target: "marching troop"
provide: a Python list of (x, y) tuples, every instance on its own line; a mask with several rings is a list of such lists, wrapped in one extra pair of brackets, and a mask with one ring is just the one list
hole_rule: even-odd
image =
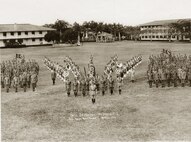
[(2, 88), (5, 88), (7, 93), (9, 92), (10, 88), (14, 88), (15, 92), (18, 92), (19, 88), (22, 88), (25, 93), (27, 90), (28, 87), (29, 89), (32, 85), (32, 89), (34, 92), (38, 81), (39, 67), (38, 63), (34, 60), (29, 60), (27, 61), (24, 56), (20, 55), (21, 54), (16, 54), (16, 57), (11, 60), (3, 61), (1, 64), (1, 84)]
[[(122, 92), (123, 79), (128, 75), (126, 74), (130, 74), (131, 78), (131, 81), (134, 82), (134, 70), (137, 65), (141, 63), (142, 57), (140, 56), (133, 57), (133, 58), (125, 63), (120, 63), (120, 65), (117, 61), (117, 56), (112, 57), (108, 64), (107, 64), (105, 68), (104, 73), (101, 77), (96, 73), (95, 66), (93, 62), (93, 56), (90, 57), (90, 62), (88, 65), (88, 72), (86, 75), (86, 71), (84, 66), (84, 75), (80, 72), (79, 67), (74, 63), (70, 57), (66, 57), (64, 61), (66, 65), (62, 66), (57, 63), (50, 60), (49, 58), (45, 57), (44, 62), (45, 66), (51, 71), (51, 77), (53, 85), (55, 85), (55, 83), (56, 77), (63, 81), (65, 85), (66, 90), (68, 97), (72, 94), (76, 97), (80, 95), (84, 96), (91, 96), (92, 100), (92, 103), (95, 103), (95, 99), (96, 95), (100, 93), (104, 96), (108, 90), (111, 95), (115, 94), (114, 93), (114, 90), (117, 90), (120, 95)], [(69, 76), (70, 71), (71, 71), (74, 77), (73, 81)], [(116, 77), (113, 77), (112, 74), (115, 69)]]
[(151, 88), (154, 83), (157, 88), (160, 86), (163, 87), (168, 86), (168, 87), (172, 86), (176, 87), (179, 85), (183, 87), (186, 85), (190, 86), (191, 88), (191, 55), (187, 56), (188, 55), (182, 55), (178, 54), (178, 55), (173, 54), (170, 50), (167, 50), (163, 49), (161, 53), (159, 55), (155, 56), (154, 55), (150, 56), (149, 61), (148, 69), (147, 74), (149, 86)]
[[(56, 79), (57, 77), (64, 82), (66, 90), (68, 97), (72, 94), (76, 97), (80, 95), (84, 96), (91, 96), (93, 104), (95, 101), (96, 95), (100, 93), (103, 97), (108, 91), (112, 95), (117, 91), (120, 95), (122, 92), (123, 80), (129, 75), (132, 82), (134, 82), (135, 68), (137, 66), (141, 63), (142, 59), (141, 55), (136, 56), (124, 63), (119, 63), (117, 55), (115, 55), (106, 65), (104, 69), (104, 74), (100, 77), (96, 72), (95, 66), (93, 62), (93, 56), (90, 57), (90, 61), (88, 65), (88, 70), (87, 74), (84, 66), (84, 75), (80, 70), (79, 66), (74, 63), (70, 57), (66, 57), (64, 60), (65, 66), (60, 65), (57, 63), (50, 60), (49, 58), (45, 57), (44, 61), (44, 65), (51, 71), (52, 84), (55, 85)], [(178, 54), (178, 55), (173, 54), (170, 50), (163, 49), (159, 55), (152, 55), (149, 57), (149, 61), (147, 73), (148, 81), (150, 89), (154, 85), (158, 88), (159, 86), (164, 87), (168, 86), (168, 87), (172, 86), (176, 87), (180, 84), (183, 88), (186, 84), (191, 87), (191, 56), (183, 55)], [(16, 57), (11, 60), (1, 62), (1, 86), (6, 89), (6, 92), (9, 92), (10, 88), (14, 88), (17, 93), (19, 88), (22, 88), (24, 92), (32, 86), (32, 90), (35, 91), (38, 81), (39, 67), (38, 63), (34, 60), (26, 60), (24, 55), (16, 54)], [(70, 72), (72, 73), (74, 79), (71, 79)], [(113, 73), (115, 73), (115, 77)]]

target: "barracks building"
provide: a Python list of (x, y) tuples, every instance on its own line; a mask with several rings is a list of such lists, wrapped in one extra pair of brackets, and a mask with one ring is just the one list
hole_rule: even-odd
[(140, 40), (145, 41), (165, 41), (169, 40), (174, 41), (185, 40), (189, 40), (189, 38), (185, 36), (181, 36), (179, 33), (178, 34), (174, 28), (174, 30), (169, 27), (170, 24), (172, 23), (176, 23), (180, 21), (181, 20), (190, 20), (188, 19), (175, 19), (173, 20), (165, 20), (155, 21), (147, 23), (140, 25), (141, 32), (140, 35)]
[(8, 42), (11, 40), (18, 43), (22, 45), (30, 46), (35, 45), (43, 45), (52, 44), (52, 42), (48, 42), (44, 40), (44, 37), (48, 31), (56, 30), (55, 29), (47, 28), (45, 27), (28, 24), (0, 24), (0, 47), (5, 47), (6, 42)]

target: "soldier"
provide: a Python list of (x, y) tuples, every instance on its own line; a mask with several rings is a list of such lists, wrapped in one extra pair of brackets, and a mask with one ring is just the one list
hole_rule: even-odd
[(22, 79), (22, 84), (24, 91), (25, 92), (26, 92), (27, 84), (27, 73), (25, 72), (23, 72)]
[(162, 88), (166, 86), (166, 76), (164, 75), (166, 75), (164, 70), (165, 69), (161, 70), (160, 75), (161, 82), (162, 84)]
[(29, 70), (27, 73), (27, 84), (28, 88), (30, 88), (31, 80), (31, 75)]
[(159, 81), (159, 77), (158, 72), (159, 71), (155, 70), (153, 72), (153, 77), (156, 87), (157, 89), (158, 87)]
[(10, 79), (8, 75), (6, 75), (4, 79), (5, 86), (7, 94), (9, 92), (10, 84)]
[(1, 86), (3, 89), (5, 85), (4, 84), (4, 73), (1, 73)]
[(98, 92), (100, 89), (99, 80), (100, 82), (99, 77), (97, 74), (95, 81), (96, 89)]
[(85, 96), (86, 94), (86, 81), (83, 79), (82, 78), (81, 85), (82, 95)]
[(15, 89), (15, 92), (18, 92), (19, 83), (19, 79), (18, 75), (15, 75), (13, 79), (13, 85)]
[(51, 69), (51, 77), (53, 84), (54, 85), (55, 85), (56, 75), (55, 67), (52, 71)]
[(76, 78), (73, 83), (73, 88), (74, 96), (77, 97), (78, 93), (78, 84)]
[(66, 89), (68, 97), (70, 96), (71, 86), (71, 81), (69, 81), (68, 77), (66, 80)]
[(190, 88), (191, 86), (191, 67), (190, 67), (187, 74), (188, 79)]
[(153, 80), (152, 70), (149, 70), (147, 73), (148, 79), (149, 87), (152, 88), (152, 84)]
[(181, 79), (182, 71), (182, 66), (178, 68), (178, 73), (177, 71), (179, 83), (181, 83)]
[(117, 77), (118, 87), (119, 95), (121, 95), (121, 91), (122, 83), (123, 80), (122, 80), (121, 76), (119, 76)]
[(170, 69), (166, 69), (166, 76), (168, 87), (170, 87), (171, 79), (171, 74), (169, 70)]
[(92, 82), (91, 81), (90, 88), (90, 93), (92, 100), (93, 105), (95, 102), (96, 89), (96, 85)]
[(175, 68), (172, 74), (172, 78), (174, 85), (174, 87), (177, 87), (177, 83), (178, 77), (177, 70)]
[(114, 81), (111, 75), (109, 78), (109, 84), (110, 94), (113, 95), (114, 87)]
[(131, 82), (134, 83), (134, 80), (135, 72), (134, 68), (131, 68), (130, 72), (129, 70)]
[(33, 72), (31, 76), (32, 90), (35, 91), (37, 85), (38, 79), (37, 73)]
[(105, 95), (106, 85), (106, 81), (103, 75), (101, 80), (100, 84), (101, 82), (101, 87), (102, 95), (104, 96)]
[(186, 72), (183, 68), (181, 75), (181, 86), (184, 87), (185, 85), (186, 76)]
[(89, 88), (90, 84), (88, 76), (86, 79), (86, 92), (88, 96), (89, 94)]
[(22, 77), (23, 77), (21, 72), (20, 71), (19, 80), (19, 84), (21, 88), (23, 88), (22, 79), (23, 81)]

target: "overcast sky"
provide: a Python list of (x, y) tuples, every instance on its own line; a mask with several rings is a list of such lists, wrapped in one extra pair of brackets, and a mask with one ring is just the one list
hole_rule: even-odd
[(29, 23), (33, 24), (42, 25), (46, 23), (54, 23), (58, 19), (65, 20), (72, 24), (76, 21), (81, 24), (85, 21), (93, 20), (98, 22), (111, 23), (120, 23), (126, 25), (136, 25), (155, 20), (168, 19), (191, 18), (191, 0), (0, 0), (0, 24), (19, 23)]

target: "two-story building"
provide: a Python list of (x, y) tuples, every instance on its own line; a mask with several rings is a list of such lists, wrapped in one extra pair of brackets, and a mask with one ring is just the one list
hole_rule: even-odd
[(177, 31), (169, 26), (170, 24), (175, 23), (176, 23), (181, 20), (189, 20), (187, 19), (175, 19), (173, 20), (163, 20), (155, 21), (143, 24), (140, 25), (141, 34), (140, 35), (140, 40), (145, 41), (164, 41), (169, 40), (173, 41), (180, 40), (189, 40), (189, 38), (185, 36), (180, 35)]
[(55, 30), (55, 29), (39, 26), (28, 24), (0, 24), (0, 47), (5, 47), (5, 43), (10, 41), (11, 40), (19, 43), (20, 44), (28, 46), (37, 45), (41, 45), (52, 44), (52, 42), (48, 42), (44, 40), (44, 37), (47, 33), (49, 31)]

